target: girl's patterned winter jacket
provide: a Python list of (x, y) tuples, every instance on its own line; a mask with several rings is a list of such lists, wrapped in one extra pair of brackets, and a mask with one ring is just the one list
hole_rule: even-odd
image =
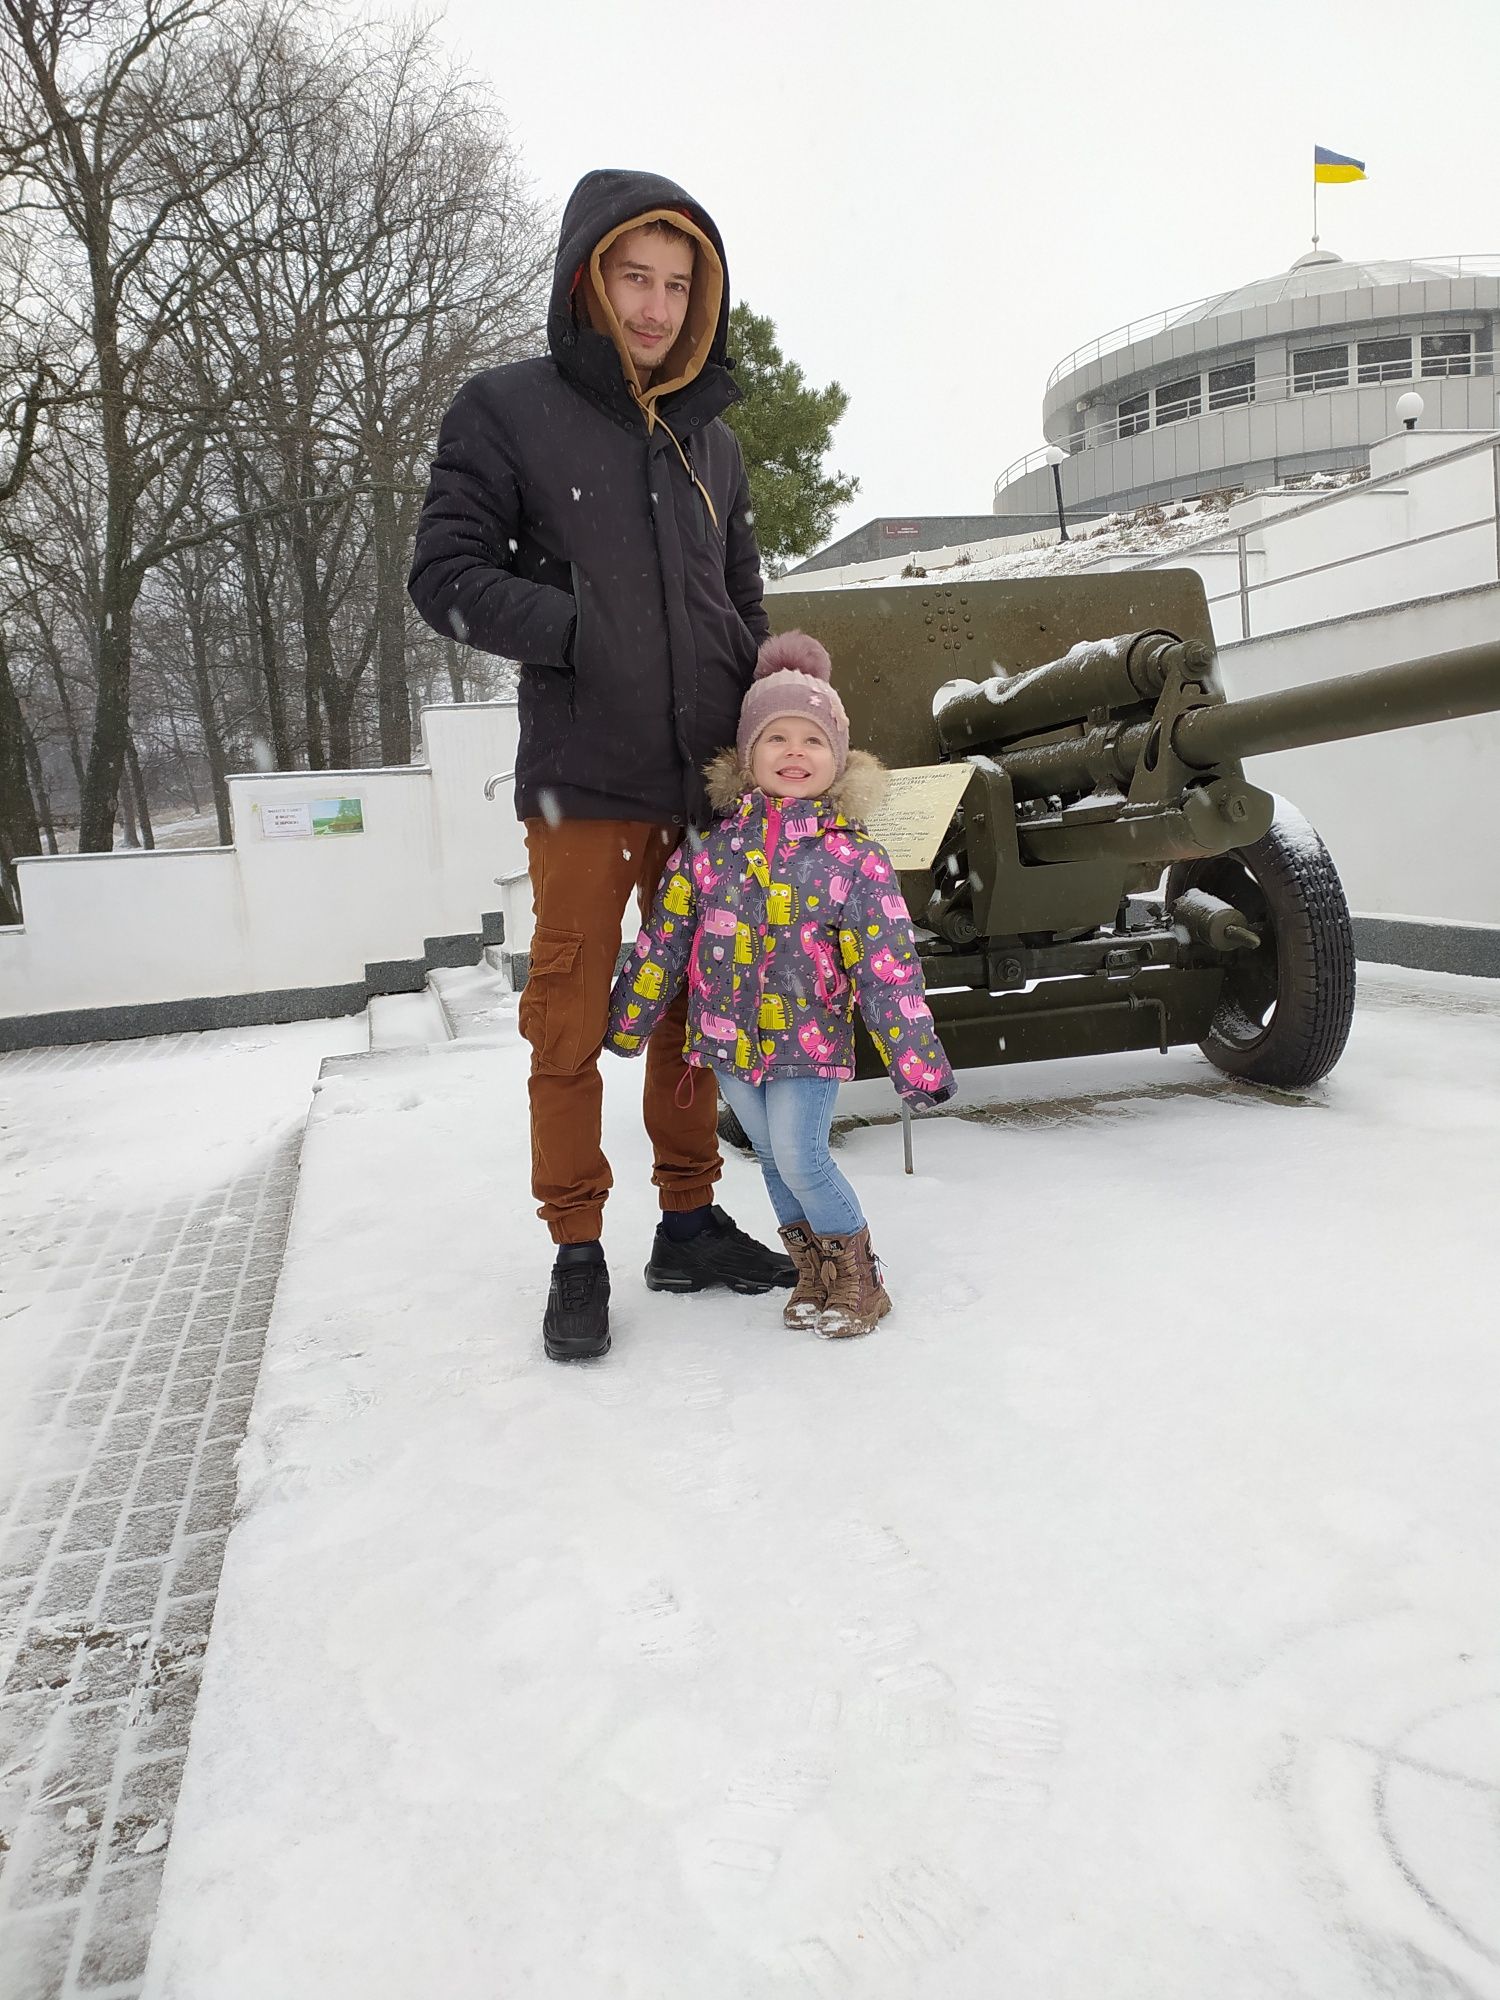
[(856, 1004), (900, 1094), (916, 1101), (943, 1102), (957, 1087), (936, 1035), (905, 905), (890, 858), (859, 822), (883, 787), (884, 770), (866, 753), (851, 753), (845, 775), (827, 800), (772, 800), (754, 788), (732, 752), (724, 752), (707, 768), (710, 801), (721, 816), (693, 848), (680, 847), (669, 857), (650, 921), (615, 984), (606, 1046), (621, 1055), (638, 1053), (686, 977), (690, 995), (685, 1060), (759, 1082), (779, 1077), (851, 1078), (854, 1074), (853, 1012)]

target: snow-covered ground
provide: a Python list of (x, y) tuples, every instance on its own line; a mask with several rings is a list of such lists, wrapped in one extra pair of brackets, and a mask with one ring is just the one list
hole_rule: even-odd
[[(152, 830), (154, 846), (158, 849), (214, 846), (218, 844), (217, 818), (213, 809), (191, 810), (181, 806), (159, 804), (153, 815)], [(57, 825), (58, 851), (68, 854), (78, 853), (79, 832), (76, 817)], [(124, 824), (121, 820), (115, 827), (114, 848), (116, 852), (140, 852), (140, 845), (129, 840)]]
[(321, 1059), (365, 1046), (368, 1026), (360, 1018), (13, 1053), (0, 1057), (0, 1516), (26, 1473), (36, 1470), (28, 1394), (43, 1378), (75, 1300), (49, 1288), (60, 1253), (72, 1236), (100, 1226), (101, 1218), (138, 1210), (143, 1214), (232, 1179), (269, 1153), (302, 1123)]
[[(917, 576), (886, 575), (857, 579), (860, 586), (881, 587), (906, 581), (984, 581), (1073, 574), (1092, 569), (1106, 559), (1145, 561), (1197, 545), (1224, 532), (1230, 503), (1247, 497), (1243, 489), (1225, 489), (1216, 495), (1150, 506), (1070, 524), (1067, 543), (1038, 538), (1039, 545), (985, 557), (982, 543), (975, 543), (970, 561), (926, 564), (920, 552), (910, 559)], [(1269, 495), (1295, 494), (1310, 498), (1360, 482), (1367, 476), (1362, 470), (1355, 474), (1317, 474), (1288, 484), (1256, 489)], [(997, 535), (1005, 533), (1005, 522), (997, 516)], [(787, 581), (795, 588), (795, 572)]]
[[(849, 1088), (842, 1162), (864, 1195), (897, 1309), (870, 1340), (832, 1345), (781, 1326), (777, 1299), (654, 1299), (639, 1281), (653, 1219), (638, 1122), (639, 1067), (608, 1067), (615, 1352), (571, 1371), (542, 1360), (538, 1330), (550, 1251), (526, 1190), (525, 1052), (510, 1033), (351, 1069), (320, 1088), (258, 1395), (146, 1985), (152, 2000), (667, 1995), (963, 2000), (1348, 2000), (1371, 1995), (1500, 1995), (1500, 1625), (1495, 1602), (1500, 992), (1489, 984), (1367, 967), (1350, 1051), (1326, 1087), (1290, 1100), (1231, 1085), (1189, 1051), (969, 1075), (957, 1113), (921, 1121), (909, 1178), (883, 1086)], [(756, 1173), (731, 1159), (722, 1194), (747, 1226), (771, 1227)]]
[(218, 826), (216, 813), (211, 809), (206, 811), (185, 813), (179, 811), (169, 818), (155, 823), (152, 830), (157, 848), (172, 848), (213, 846), (218, 844)]

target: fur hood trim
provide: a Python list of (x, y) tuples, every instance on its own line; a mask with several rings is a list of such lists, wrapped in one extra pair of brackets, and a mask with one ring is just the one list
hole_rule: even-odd
[[(884, 799), (890, 778), (884, 765), (869, 752), (851, 750), (843, 774), (827, 795), (828, 804), (851, 821), (863, 824)], [(741, 764), (735, 749), (721, 750), (703, 770), (710, 804), (715, 813), (722, 816), (756, 788), (748, 770)]]

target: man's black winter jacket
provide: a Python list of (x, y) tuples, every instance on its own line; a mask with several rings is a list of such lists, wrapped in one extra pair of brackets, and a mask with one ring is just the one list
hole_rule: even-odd
[(720, 415), (740, 396), (724, 362), (730, 301), (726, 273), (713, 334), (691, 380), (655, 402), (653, 422), (628, 383), (619, 347), (577, 307), (595, 246), (634, 218), (661, 209), (686, 217), (723, 257), (713, 220), (675, 184), (648, 174), (600, 170), (581, 180), (566, 208), (548, 312), (549, 356), (482, 372), (459, 392), (443, 421), (417, 538), (408, 590), (422, 617), (440, 633), (522, 663), (516, 805), (520, 816), (623, 818), (680, 825), (707, 817), (700, 769), (717, 750), (733, 742), (742, 697), (768, 626), (744, 469), (737, 440)]

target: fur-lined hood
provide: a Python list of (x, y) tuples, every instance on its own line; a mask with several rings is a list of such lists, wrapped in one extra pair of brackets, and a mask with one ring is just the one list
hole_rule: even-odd
[[(882, 763), (870, 753), (853, 749), (849, 754), (844, 772), (822, 802), (851, 821), (863, 825), (882, 802), (888, 789), (889, 775)], [(757, 789), (751, 776), (732, 748), (720, 751), (703, 770), (709, 802), (715, 814), (722, 816)]]

